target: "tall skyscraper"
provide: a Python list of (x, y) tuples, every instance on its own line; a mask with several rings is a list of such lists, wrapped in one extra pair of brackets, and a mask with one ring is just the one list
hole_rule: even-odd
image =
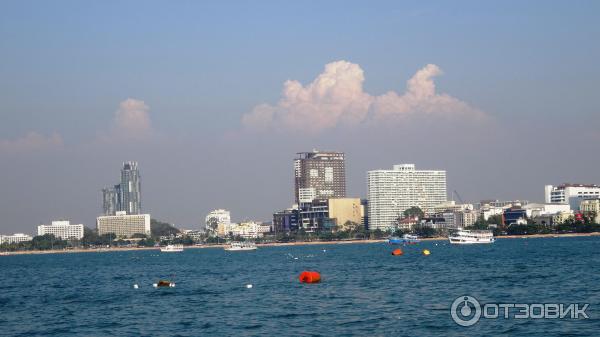
[(121, 211), (127, 212), (127, 214), (141, 214), (141, 187), (140, 176), (137, 162), (129, 162), (124, 162), (121, 172), (121, 180), (120, 189), (121, 199), (120, 197)]
[(340, 152), (322, 152), (314, 150), (311, 152), (304, 152), (298, 153), (298, 157), (294, 160), (295, 182), (295, 195), (296, 203), (310, 202), (315, 199), (342, 198), (346, 197), (346, 187), (345, 168), (344, 153)]
[(102, 189), (103, 199), (103, 215), (115, 215), (117, 211), (121, 210), (120, 203), (120, 183), (111, 187), (107, 187)]
[(393, 170), (377, 170), (369, 171), (367, 175), (368, 209), (369, 228), (386, 230), (392, 227), (396, 221), (403, 213), (407, 209), (414, 206), (420, 207), (425, 212), (432, 212), (435, 206), (447, 201), (446, 178), (446, 171), (438, 170), (416, 170), (414, 164), (394, 165)]
[(103, 199), (103, 214), (106, 216), (114, 215), (118, 212), (124, 211), (128, 214), (141, 214), (141, 184), (139, 171), (137, 162), (124, 162), (121, 172), (121, 182), (116, 185), (102, 189)]

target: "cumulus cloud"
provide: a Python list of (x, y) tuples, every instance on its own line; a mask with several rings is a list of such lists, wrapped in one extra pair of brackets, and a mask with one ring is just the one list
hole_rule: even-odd
[(54, 133), (48, 136), (34, 132), (30, 132), (22, 137), (12, 140), (0, 140), (0, 153), (25, 153), (60, 148), (63, 146), (63, 139), (58, 133)]
[(365, 123), (386, 123), (400, 120), (413, 116), (432, 116), (449, 118), (462, 117), (478, 118), (483, 116), (482, 112), (462, 101), (449, 95), (437, 93), (433, 78), (443, 73), (437, 65), (429, 64), (418, 71), (407, 83), (407, 90), (402, 94), (392, 91), (380, 96), (373, 96), (363, 91), (364, 73), (359, 65), (345, 61), (336, 61), (326, 65), (324, 71), (311, 83), (305, 86), (297, 81), (289, 80), (284, 83), (281, 100), (275, 105), (261, 104), (242, 117), (243, 126), (253, 129), (268, 129), (273, 127), (291, 130), (307, 130), (318, 132), (338, 126), (353, 126)]
[(129, 136), (139, 138), (147, 137), (152, 131), (151, 121), (148, 113), (149, 108), (144, 101), (128, 98), (120, 103), (118, 110), (115, 113), (115, 128), (116, 132)]
[(112, 128), (107, 132), (100, 133), (100, 141), (105, 142), (120, 141), (142, 141), (151, 138), (154, 133), (149, 113), (149, 107), (144, 101), (130, 98), (120, 102), (118, 109), (115, 111)]

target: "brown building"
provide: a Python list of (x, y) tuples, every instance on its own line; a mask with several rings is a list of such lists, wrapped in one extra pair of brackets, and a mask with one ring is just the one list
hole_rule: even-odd
[(346, 194), (345, 165), (344, 158), (344, 153), (338, 152), (323, 152), (314, 150), (311, 152), (304, 152), (298, 153), (298, 157), (294, 161), (295, 183), (295, 199), (296, 203), (310, 202), (315, 199), (344, 198)]

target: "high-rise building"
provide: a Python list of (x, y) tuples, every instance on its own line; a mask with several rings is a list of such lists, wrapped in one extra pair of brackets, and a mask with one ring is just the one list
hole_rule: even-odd
[(60, 221), (52, 221), (51, 225), (39, 225), (37, 231), (39, 236), (47, 234), (53, 234), (56, 238), (60, 238), (64, 240), (74, 239), (81, 240), (84, 235), (84, 224), (71, 225), (70, 221), (62, 220)]
[(125, 211), (129, 214), (141, 214), (141, 189), (140, 176), (137, 162), (125, 162), (121, 171), (121, 178), (120, 191), (121, 197), (120, 201), (121, 207), (121, 211)]
[(102, 189), (103, 199), (103, 215), (107, 216), (114, 215), (118, 212), (124, 211), (128, 214), (140, 214), (142, 210), (141, 205), (141, 181), (137, 162), (124, 162), (121, 172), (121, 179), (119, 184)]
[(315, 150), (311, 152), (304, 152), (298, 153), (298, 157), (294, 161), (295, 183), (295, 198), (297, 205), (306, 202), (310, 202), (314, 199), (343, 198), (346, 196), (346, 187), (345, 170), (344, 153), (338, 152), (323, 152)]
[(392, 170), (377, 170), (369, 171), (367, 175), (368, 210), (369, 228), (385, 230), (392, 228), (397, 219), (401, 217), (406, 209), (416, 206), (420, 208), (426, 213), (432, 213), (435, 206), (447, 201), (446, 176), (446, 171), (440, 170), (416, 170), (414, 164), (404, 164), (400, 165), (394, 165)]
[(103, 199), (103, 215), (115, 215), (117, 211), (121, 211), (120, 200), (120, 184), (111, 187), (107, 187), (102, 189)]

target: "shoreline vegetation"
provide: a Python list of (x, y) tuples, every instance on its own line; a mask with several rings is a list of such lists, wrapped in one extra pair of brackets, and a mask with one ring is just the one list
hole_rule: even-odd
[[(159, 251), (161, 247), (106, 247), (104, 248), (84, 248), (62, 249), (38, 250), (30, 250), (8, 251), (0, 252), (0, 256), (17, 255), (57, 254), (68, 253), (92, 253), (111, 252), (134, 251), (154, 250)], [(377, 243), (387, 242), (387, 239), (352, 239), (348, 240), (328, 241), (312, 241), (280, 242), (257, 243), (257, 247), (301, 246), (312, 245), (362, 244)], [(584, 237), (600, 236), (600, 232), (594, 232), (590, 233), (558, 233), (540, 234), (518, 235), (510, 235), (496, 236), (495, 239), (524, 239), (547, 238)], [(202, 245), (193, 245), (185, 246), (186, 249), (194, 249), (223, 248), (228, 244), (204, 244)], [(422, 238), (421, 241), (443, 241), (448, 239), (445, 237), (434, 237), (430, 238)]]

